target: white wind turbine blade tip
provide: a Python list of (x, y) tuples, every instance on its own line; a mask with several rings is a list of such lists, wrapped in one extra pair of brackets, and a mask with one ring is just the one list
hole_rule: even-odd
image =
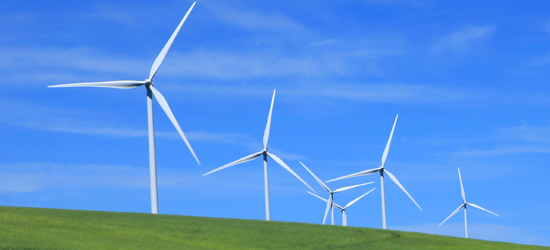
[(333, 193), (341, 192), (344, 191), (355, 188), (357, 187), (366, 185), (374, 183), (375, 182), (367, 182), (369, 183), (365, 183), (351, 186), (339, 188), (333, 191)]
[(281, 166), (296, 177), (297, 178), (309, 188), (314, 192), (316, 193), (317, 192), (300, 177), (278, 157), (275, 155), (268, 152), (266, 152), (269, 157), (271, 158)]
[(127, 89), (134, 88), (140, 86), (145, 85), (145, 81), (121, 80), (123, 81), (116, 81), (94, 82), (74, 83), (66, 84), (62, 84), (46, 86), (49, 88), (73, 87), (103, 87), (110, 88)]
[(367, 195), (376, 189), (376, 187), (374, 188), (357, 198), (347, 204), (343, 209), (345, 209), (349, 207), (365, 196)]
[(260, 152), (249, 155), (237, 160), (220, 167), (209, 172), (203, 175), (204, 176), (205, 176), (223, 169), (239, 164), (253, 160), (257, 158), (261, 155), (262, 155), (263, 151), (260, 151)]
[(458, 172), (461, 188), (461, 194), (464, 202), (466, 202), (465, 193), (463, 186), (463, 183), (461, 178), (461, 174), (459, 169), (458, 167)]
[(486, 209), (479, 206), (475, 204), (471, 203), (468, 203), (466, 204), (482, 210), (488, 212), (497, 216), (500, 217), (499, 215)]
[(315, 174), (300, 161), (299, 161), (302, 166), (311, 174), (314, 178), (326, 191), (331, 192), (331, 191), (326, 184), (321, 181)]
[(464, 203), (461, 205), (450, 215), (441, 223), (437, 226), (439, 227), (450, 218), (460, 211), (464, 206), (466, 204)]
[(404, 191), (407, 195), (417, 206), (421, 211), (423, 211), (416, 201), (413, 198), (406, 190), (403, 186), (397, 179), (395, 176), (388, 171), (386, 169), (385, 172), (394, 182), (395, 183)]
[(173, 33), (170, 38), (161, 51), (155, 60), (151, 68), (150, 73), (148, 80), (152, 80), (158, 71), (164, 60), (172, 44), (179, 32), (182, 26), (186, 20), (196, 3), (197, 2), (194, 2), (178, 25), (176, 29)]
[(264, 149), (267, 149), (269, 139), (271, 123), (273, 109), (275, 96), (276, 92), (276, 88), (273, 93), (273, 95), (269, 113), (268, 116), (268, 118), (266, 126), (264, 133), (263, 143), (264, 145)]
[(398, 115), (397, 114), (391, 131), (390, 136), (388, 140), (384, 151), (383, 154), (381, 162), (382, 162), (382, 166), (384, 166), (387, 159), (387, 158), (389, 151), (393, 136), (393, 135), (395, 128), (398, 117)]
[(200, 162), (186, 137), (180, 127), (169, 106), (166, 100), (158, 90), (151, 85), (149, 87), (151, 90), (157, 101), (168, 117), (182, 138), (195, 159), (200, 166)]
[(366, 170), (348, 175), (340, 177), (326, 181), (327, 182), (333, 182), (333, 181), (345, 179), (355, 177), (367, 175), (369, 175), (377, 172), (380, 171), (381, 167), (378, 167), (378, 168)]

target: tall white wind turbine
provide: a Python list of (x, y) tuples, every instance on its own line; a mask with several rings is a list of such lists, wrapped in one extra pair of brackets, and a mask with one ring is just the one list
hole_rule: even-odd
[(461, 210), (462, 209), (464, 209), (465, 229), (465, 238), (468, 238), (467, 214), (467, 207), (468, 205), (479, 209), (490, 213), (500, 217), (499, 215), (481, 207), (477, 205), (472, 203), (468, 203), (466, 200), (464, 189), (459, 168), (458, 169), (458, 173), (461, 186), (461, 193), (463, 200), (463, 204), (458, 207), (452, 214), (445, 219), (442, 223), (438, 225), (438, 227), (440, 226), (446, 221)]
[[(334, 207), (335, 207), (341, 210), (342, 214), (342, 224), (343, 226), (347, 226), (347, 222), (346, 209), (348, 208), (362, 198), (370, 193), (376, 189), (376, 188), (371, 189), (371, 190), (357, 198), (348, 203), (347, 205), (343, 207), (333, 202)], [(328, 202), (327, 200), (319, 196), (308, 191), (310, 194), (324, 201), (324, 202)]]
[(276, 90), (274, 90), (270, 109), (266, 126), (264, 133), (263, 142), (264, 148), (260, 151), (256, 153), (246, 156), (238, 160), (232, 162), (213, 170), (203, 175), (205, 176), (223, 169), (239, 164), (253, 160), (263, 155), (264, 167), (264, 177), (265, 199), (265, 211), (266, 221), (270, 221), (270, 210), (269, 193), (268, 170), (268, 166), (267, 162), (268, 156), (277, 163), (297, 178), (313, 191), (316, 192), (285, 163), (278, 157), (272, 153), (268, 152), (268, 142), (269, 138), (274, 101)]
[(158, 202), (157, 177), (155, 151), (154, 125), (153, 120), (153, 104), (152, 100), (153, 96), (157, 99), (157, 101), (175, 127), (199, 165), (200, 163), (190, 144), (182, 131), (167, 102), (161, 93), (153, 86), (154, 78), (165, 58), (174, 40), (178, 34), (182, 26), (197, 2), (194, 2), (187, 12), (162, 50), (155, 60), (151, 68), (149, 77), (145, 80), (141, 81), (129, 80), (98, 82), (92, 82), (65, 84), (48, 86), (49, 87), (100, 87), (124, 89), (129, 89), (141, 86), (145, 86), (147, 93), (147, 104), (148, 126), (149, 150), (150, 180), (151, 198), (151, 213), (158, 214)]
[[(339, 188), (333, 191), (324, 183), (310, 170), (301, 162), (300, 162), (302, 165), (315, 179), (328, 193), (329, 191), (329, 196), (328, 200), (322, 199), (325, 200), (327, 203), (327, 205), (322, 225), (323, 224), (325, 224), (326, 218), (330, 209), (331, 213), (331, 225), (334, 225), (334, 209), (335, 205), (333, 195), (336, 193), (340, 192), (361, 186), (369, 184), (372, 184), (373, 182), (366, 183), (345, 187)], [(338, 208), (346, 210), (345, 209), (341, 207)], [(356, 202), (355, 200), (353, 203), (349, 204), (350, 205)], [(344, 214), (344, 218), (345, 216), (345, 212), (343, 212)], [(315, 194), (308, 192), (313, 195)], [(319, 198), (323, 199), (316, 195)]]
[(393, 174), (391, 174), (386, 168), (385, 170), (385, 165), (389, 151), (394, 131), (398, 117), (397, 114), (387, 143), (382, 157), (381, 164), (379, 167), (344, 176), (327, 181), (328, 182), (354, 177), (368, 175), (376, 173), (380, 173), (381, 191), (382, 216), (383, 229), (387, 229), (386, 218), (385, 198), (384, 179), (384, 173), (386, 173), (394, 183), (400, 187), (405, 194), (416, 204), (418, 208), (422, 211), (421, 207), (417, 203)]

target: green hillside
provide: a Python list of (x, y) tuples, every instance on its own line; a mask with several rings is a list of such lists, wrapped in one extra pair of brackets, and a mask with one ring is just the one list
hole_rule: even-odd
[(521, 245), (406, 232), (353, 227), (327, 226), (311, 224), (228, 219), (165, 215), (48, 209), (13, 207), (0, 207), (0, 249), (367, 249), (538, 249), (543, 247)]

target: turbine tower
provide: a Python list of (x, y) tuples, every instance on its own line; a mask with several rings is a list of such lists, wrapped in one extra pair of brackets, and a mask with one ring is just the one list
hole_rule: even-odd
[(265, 211), (266, 221), (271, 221), (270, 214), (269, 189), (268, 174), (268, 166), (267, 162), (268, 156), (282, 167), (292, 174), (313, 191), (316, 192), (312, 188), (278, 157), (273, 154), (268, 152), (268, 143), (270, 131), (272, 114), (276, 90), (274, 90), (270, 109), (266, 126), (264, 133), (263, 142), (264, 148), (260, 151), (256, 153), (246, 156), (238, 160), (232, 162), (213, 170), (203, 175), (205, 176), (223, 169), (239, 164), (253, 160), (263, 155), (264, 167), (264, 177), (265, 199)]
[(174, 40), (178, 34), (182, 26), (195, 5), (197, 3), (194, 2), (183, 18), (170, 38), (155, 60), (151, 68), (149, 77), (145, 80), (141, 81), (129, 80), (98, 82), (92, 82), (65, 84), (48, 86), (49, 87), (101, 87), (123, 89), (129, 89), (141, 86), (145, 86), (147, 93), (147, 105), (148, 127), (149, 151), (150, 180), (151, 198), (151, 214), (158, 214), (159, 207), (158, 202), (157, 179), (154, 130), (153, 113), (153, 95), (157, 100), (157, 101), (168, 117), (189, 149), (196, 161), (200, 166), (200, 163), (195, 153), (180, 127), (163, 95), (153, 86), (154, 78), (165, 58)]
[[(333, 202), (334, 207), (335, 207), (341, 210), (342, 214), (342, 220), (343, 226), (347, 226), (347, 217), (345, 211), (348, 208), (362, 198), (370, 193), (377, 188), (374, 188), (357, 198), (350, 202), (344, 207), (342, 207), (337, 204)], [(328, 202), (327, 200), (319, 196), (308, 191), (308, 193), (324, 201), (324, 202)]]
[(479, 209), (490, 213), (500, 217), (499, 215), (481, 207), (477, 205), (472, 203), (468, 203), (466, 200), (464, 189), (459, 168), (458, 169), (458, 173), (461, 186), (461, 192), (463, 200), (463, 204), (461, 205), (449, 216), (440, 224), (439, 223), (438, 227), (440, 226), (446, 221), (461, 210), (462, 209), (464, 209), (465, 229), (465, 238), (468, 238), (467, 214), (467, 207), (468, 205)]
[[(369, 184), (372, 184), (373, 182), (366, 183), (357, 185), (340, 188), (337, 189), (333, 191), (324, 183), (310, 170), (300, 161), (300, 162), (304, 167), (315, 179), (328, 193), (329, 191), (329, 196), (328, 201), (324, 199), (327, 203), (327, 205), (323, 221), (322, 225), (323, 224), (325, 224), (326, 218), (330, 209), (331, 212), (331, 225), (334, 225), (334, 209), (335, 205), (333, 196), (335, 192), (336, 193), (351, 189), (357, 187)], [(342, 209), (346, 209), (338, 206), (338, 208)], [(322, 199), (322, 198), (316, 195), (317, 197)], [(344, 218), (345, 216), (345, 212), (343, 212), (344, 214)], [(315, 194), (308, 192), (313, 195)], [(354, 201), (352, 204), (355, 203)]]
[(386, 173), (394, 183), (400, 187), (405, 194), (415, 203), (418, 208), (422, 211), (421, 207), (417, 203), (393, 174), (391, 174), (386, 168), (385, 170), (385, 165), (389, 151), (394, 131), (398, 117), (397, 115), (394, 122), (389, 138), (382, 156), (381, 165), (377, 168), (367, 170), (337, 178), (327, 181), (328, 182), (354, 177), (369, 175), (375, 173), (380, 173), (381, 196), (382, 212), (382, 217), (383, 229), (387, 229), (386, 218), (385, 196), (384, 181), (384, 173)]

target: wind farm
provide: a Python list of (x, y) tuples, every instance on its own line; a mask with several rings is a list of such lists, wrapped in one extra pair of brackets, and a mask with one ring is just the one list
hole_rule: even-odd
[[(550, 31), (544, 11), (550, 4), (529, 5), (486, 0), (448, 3), (429, 1), (350, 1), (280, 2), (161, 0), (154, 2), (101, 1), (43, 2), (23, 0), (0, 2), (5, 14), (0, 19), (0, 68), (4, 90), (0, 96), (0, 221), (0, 248), (49, 249), (154, 248), (158, 249), (205, 248), (249, 249), (460, 248), (514, 249), (529, 245), (550, 246), (548, 183), (550, 130), (547, 101)], [(458, 201), (457, 168), (462, 200)], [(522, 244), (512, 246), (495, 242)]]

